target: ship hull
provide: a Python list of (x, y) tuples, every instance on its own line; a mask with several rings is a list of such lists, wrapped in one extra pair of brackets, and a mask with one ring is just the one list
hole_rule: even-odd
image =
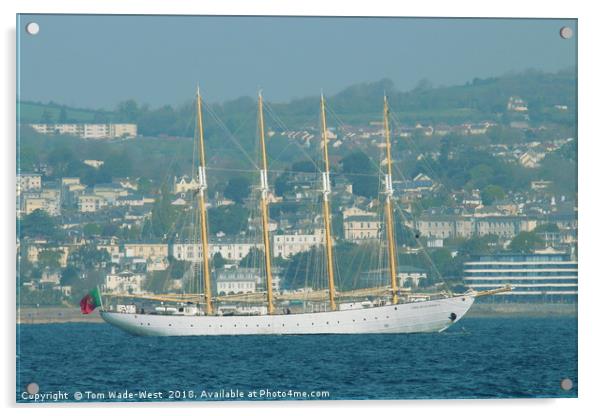
[(474, 303), (473, 296), (463, 295), (441, 299), (361, 309), (299, 314), (243, 316), (198, 316), (135, 314), (102, 311), (101, 316), (106, 322), (132, 334), (156, 336), (208, 336), (231, 335), (280, 335), (402, 333), (441, 332), (462, 318)]

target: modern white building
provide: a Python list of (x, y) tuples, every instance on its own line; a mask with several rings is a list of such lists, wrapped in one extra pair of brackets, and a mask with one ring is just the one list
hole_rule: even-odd
[(115, 124), (109, 123), (89, 123), (83, 124), (63, 123), (57, 124), (29, 124), (36, 132), (47, 135), (56, 134), (77, 136), (86, 139), (104, 139), (129, 138), (133, 138), (137, 136), (137, 125), (129, 123), (119, 123)]
[(505, 254), (477, 256), (464, 264), (464, 280), (467, 286), (476, 290), (487, 290), (506, 285), (514, 287), (512, 291), (491, 296), (492, 301), (515, 301), (519, 302), (542, 301), (573, 302), (577, 300), (578, 274), (578, 264), (568, 254), (548, 252), (539, 254)]

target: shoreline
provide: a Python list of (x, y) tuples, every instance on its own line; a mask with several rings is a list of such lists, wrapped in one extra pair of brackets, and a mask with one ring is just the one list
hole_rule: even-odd
[[(475, 303), (465, 317), (472, 318), (504, 317), (506, 318), (529, 317), (564, 316), (572, 316), (577, 317), (578, 303), (567, 304), (549, 303)], [(32, 307), (25, 307), (17, 310), (17, 324), (41, 324), (64, 323), (105, 323), (97, 312), (87, 315), (82, 315), (78, 307), (42, 307), (38, 308)]]
[(490, 317), (536, 317), (559, 316), (572, 316), (577, 317), (578, 313), (578, 302), (573, 303), (475, 303), (467, 313), (465, 317), (477, 317), (481, 318)]
[(63, 323), (105, 323), (97, 312), (87, 315), (83, 315), (78, 307), (42, 307), (38, 308), (32, 307), (25, 307), (18, 309), (16, 314), (17, 318), (17, 324), (40, 324)]

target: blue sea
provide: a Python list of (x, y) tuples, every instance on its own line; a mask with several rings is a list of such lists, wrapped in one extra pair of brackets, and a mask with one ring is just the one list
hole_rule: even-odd
[[(404, 335), (351, 335), (200, 337), (170, 338), (132, 336), (106, 324), (61, 324), (19, 325), (17, 329), (17, 402), (47, 401), (286, 400), (441, 399), (476, 398), (577, 397), (577, 319), (572, 317), (528, 318), (477, 318), (467, 317), (444, 333)], [(25, 393), (27, 384), (39, 384), (39, 394), (35, 396)], [(569, 378), (573, 387), (568, 391), (561, 388), (561, 380)]]

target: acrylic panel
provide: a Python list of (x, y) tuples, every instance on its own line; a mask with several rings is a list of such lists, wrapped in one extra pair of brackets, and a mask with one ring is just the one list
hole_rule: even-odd
[(23, 402), (364, 400), (577, 397), (577, 254), (577, 19), (516, 19), (77, 15), (17, 15), (17, 222), (17, 328), (16, 401)]

